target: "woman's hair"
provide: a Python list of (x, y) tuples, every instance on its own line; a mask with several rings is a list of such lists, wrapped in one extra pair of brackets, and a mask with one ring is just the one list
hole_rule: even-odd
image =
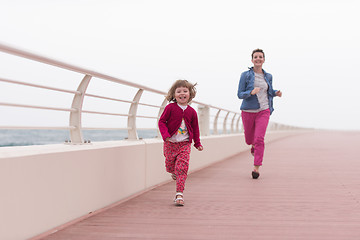
[(258, 48), (254, 50), (253, 51), (251, 56), (253, 60), (253, 57), (254, 53), (259, 52), (263, 54), (264, 59), (265, 59), (265, 55), (263, 50)]
[(169, 90), (167, 96), (166, 94), (166, 98), (170, 103), (171, 101), (176, 102), (175, 95), (175, 90), (180, 87), (185, 87), (189, 89), (189, 102), (194, 98), (196, 94), (196, 90), (195, 85), (196, 87), (197, 83), (193, 84), (189, 82), (186, 80), (177, 80), (172, 86)]

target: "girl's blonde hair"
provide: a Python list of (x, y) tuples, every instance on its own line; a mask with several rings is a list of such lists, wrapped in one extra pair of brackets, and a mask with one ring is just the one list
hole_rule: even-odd
[(196, 90), (195, 85), (196, 87), (197, 83), (193, 84), (189, 82), (186, 80), (177, 80), (172, 86), (169, 90), (167, 96), (166, 94), (166, 98), (170, 103), (171, 101), (176, 102), (175, 95), (175, 90), (180, 87), (185, 87), (189, 89), (189, 102), (194, 98), (196, 94)]

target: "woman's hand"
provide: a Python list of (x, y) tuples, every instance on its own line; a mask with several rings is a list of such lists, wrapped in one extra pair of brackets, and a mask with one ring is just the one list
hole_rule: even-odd
[(203, 150), (203, 146), (199, 145), (201, 146), (197, 147), (197, 149), (198, 151), (202, 151)]
[(250, 93), (252, 95), (254, 95), (258, 93), (259, 91), (260, 93), (260, 88), (259, 87), (255, 87)]
[(282, 97), (282, 93), (279, 89), (276, 93), (276, 96), (281, 97)]

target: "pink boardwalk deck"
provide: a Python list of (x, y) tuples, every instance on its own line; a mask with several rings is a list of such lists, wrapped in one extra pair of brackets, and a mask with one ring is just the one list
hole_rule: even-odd
[(123, 203), (68, 227), (44, 238), (48, 240), (60, 239), (67, 240), (164, 239), (174, 240), (211, 239), (259, 239), (264, 240), (319, 239), (330, 239), (339, 240), (360, 239), (360, 132), (318, 131), (280, 139), (266, 145), (264, 165), (259, 179), (255, 180), (251, 179), (252, 160), (250, 152), (245, 152), (204, 169), (189, 175), (184, 196), (185, 200), (185, 207), (175, 207), (172, 202), (174, 195), (174, 182), (163, 185)]

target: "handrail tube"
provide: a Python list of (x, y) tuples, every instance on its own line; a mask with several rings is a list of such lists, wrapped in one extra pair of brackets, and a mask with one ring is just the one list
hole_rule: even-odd
[(75, 127), (73, 126), (67, 126), (59, 127), (61, 126), (56, 127), (52, 126), (44, 127), (46, 126), (0, 126), (0, 129), (40, 129), (38, 130), (43, 129), (49, 130), (47, 129), (54, 130), (64, 130), (75, 129)]
[[(135, 84), (118, 78), (113, 77), (93, 71), (83, 68), (68, 64), (32, 53), (25, 51), (19, 50), (15, 48), (1, 44), (0, 45), (0, 50), (11, 54), (29, 59), (58, 67), (80, 73), (85, 74), (85, 75), (119, 83), (138, 88), (142, 91), (146, 90), (149, 91), (164, 95), (166, 95), (165, 92), (143, 86), (139, 84)], [(134, 138), (134, 131), (136, 132), (135, 124), (135, 120), (132, 116), (128, 116), (128, 124), (130, 124), (130, 127), (135, 129), (130, 130), (129, 133), (132, 132), (132, 137), (129, 138)], [(139, 99), (136, 103), (132, 103), (130, 107), (130, 112), (135, 110), (134, 106), (136, 105), (136, 110), (139, 103)], [(210, 105), (196, 101), (192, 102), (199, 104), (206, 106)], [(106, 114), (104, 113), (88, 111), (83, 111), (84, 112), (91, 113)], [(75, 113), (78, 117), (80, 119), (81, 110)], [(221, 108), (209, 106), (219, 110), (225, 110)], [(81, 97), (81, 103), (82, 103), (84, 95)], [(81, 126), (81, 121), (76, 124)], [(232, 111), (226, 110), (229, 112), (234, 112)], [(109, 114), (112, 115), (118, 115), (116, 114)], [(81, 94), (85, 94), (85, 90), (84, 92)], [(77, 98), (79, 97), (77, 93)], [(154, 105), (151, 106), (155, 107)], [(219, 115), (216, 116), (219, 117)]]
[(157, 117), (148, 116), (140, 115), (136, 115), (136, 117), (140, 118), (144, 118), (157, 119)]
[[(225, 116), (220, 116), (219, 114), (218, 119), (225, 119)], [(210, 116), (215, 118), (216, 117), (216, 113), (215, 115), (210, 115)], [(224, 111), (226, 112), (225, 109)], [(221, 109), (220, 111), (222, 111)]]
[(29, 86), (39, 88), (51, 90), (62, 92), (64, 92), (74, 94), (80, 94), (80, 92), (76, 91), (69, 90), (65, 89), (50, 87), (42, 85), (35, 84), (22, 82), (21, 81), (17, 81), (8, 79), (0, 78), (0, 81), (15, 84)]
[(128, 114), (112, 113), (106, 112), (90, 111), (86, 110), (82, 110), (82, 113), (98, 114), (109, 115), (120, 116), (129, 117), (130, 115), (130, 117), (133, 115)]
[[(19, 49), (6, 45), (0, 43), (0, 51), (9, 54), (48, 65), (61, 68), (63, 70), (68, 70), (74, 73), (80, 73), (85, 75), (76, 91), (69, 90), (48, 86), (7, 79), (5, 78), (0, 78), (0, 82), (4, 82), (62, 92), (73, 94), (73, 100), (72, 107), (68, 109), (55, 107), (31, 105), (15, 103), (0, 102), (0, 106), (32, 108), (61, 111), (66, 111), (70, 112), (70, 121), (69, 126), (61, 129), (70, 129), (72, 143), (82, 143), (82, 129), (128, 129), (128, 139), (138, 139), (137, 132), (136, 122), (138, 118), (146, 118), (159, 120), (160, 116), (168, 102), (165, 97), (166, 93), (162, 91), (124, 80), (94, 71), (69, 64), (33, 53)], [(223, 130), (223, 134), (227, 134), (227, 127), (231, 127), (231, 133), (240, 132), (239, 126), (241, 117), (241, 113), (195, 101), (189, 103), (197, 104), (199, 113), (201, 113), (200, 108), (206, 108), (204, 114), (199, 114), (199, 124), (204, 122), (207, 128), (201, 127), (203, 133), (210, 134), (210, 123), (213, 124), (213, 134), (218, 134), (218, 124), (222, 119)], [(128, 100), (109, 97), (86, 93), (87, 87), (92, 77), (95, 77), (101, 80), (109, 81), (135, 88), (137, 88), (137, 92), (132, 101)], [(100, 114), (127, 117), (128, 123), (127, 128), (83, 128), (81, 121), (82, 114)], [(86, 110), (82, 109), (85, 97), (90, 97), (127, 103), (131, 103), (127, 114)], [(148, 91), (154, 93), (163, 95), (164, 99), (161, 105), (151, 104), (144, 102), (140, 102), (143, 91)], [(139, 105), (147, 107), (159, 108), (158, 116), (154, 116), (137, 115), (137, 109)], [(270, 129), (280, 130), (292, 127), (280, 124), (275, 124)], [(55, 129), (55, 128), (24, 126), (22, 128), (43, 129)], [(217, 110), (216, 116), (210, 114), (210, 109)], [(234, 114), (230, 124), (228, 120), (230, 113)], [(219, 114), (224, 111), (226, 116), (219, 116), (224, 114)], [(15, 126), (14, 129), (19, 129), (19, 126)], [(208, 119), (200, 119), (205, 116)], [(161, 137), (159, 131), (157, 136)], [(210, 121), (212, 118), (214, 121)]]
[(138, 105), (147, 106), (152, 107), (159, 108), (162, 106), (148, 104), (142, 103), (139, 102)]
[[(28, 59), (44, 63), (50, 65), (66, 69), (72, 71), (87, 75), (91, 75), (93, 77), (99, 78), (110, 81), (130, 86), (136, 88), (145, 90), (164, 95), (166, 95), (166, 92), (151, 88), (138, 84), (114, 77), (91, 70), (69, 64), (56, 60), (23, 50), (20, 50), (10, 46), (6, 45), (0, 43), (0, 51)], [(228, 110), (203, 103), (196, 101), (192, 101), (195, 103), (211, 107), (216, 109), (233, 112), (235, 111)]]
[(40, 109), (51, 110), (64, 111), (71, 112), (75, 112), (78, 110), (76, 109), (70, 108), (72, 109), (63, 108), (49, 107), (33, 105), (20, 104), (8, 103), (0, 102), (0, 106), (8, 106), (15, 107), (32, 108)]
[(201, 102), (192, 101), (195, 103), (201, 104), (206, 106), (210, 106), (208, 107), (220, 110), (227, 112), (237, 113), (237, 112), (230, 110), (214, 106), (206, 104), (200, 103)]
[(110, 128), (103, 127), (99, 128), (101, 127), (95, 127), (97, 128), (93, 127), (82, 127), (83, 130), (128, 130), (131, 128), (122, 128), (108, 127)]
[(102, 96), (98, 95), (90, 94), (86, 93), (83, 95), (90, 97), (99, 98), (109, 100), (123, 102), (129, 103), (133, 103), (135, 102), (131, 101), (119, 99), (107, 97)]
[(146, 90), (161, 94), (165, 94), (164, 92), (141, 85), (117, 78), (91, 70), (65, 63), (61, 61), (56, 60), (23, 50), (20, 50), (10, 46), (0, 43), (0, 51), (21, 57), (39, 62), (49, 65), (55, 66), (75, 72), (87, 75), (91, 75), (93, 77), (99, 78), (131, 86), (137, 88)]

